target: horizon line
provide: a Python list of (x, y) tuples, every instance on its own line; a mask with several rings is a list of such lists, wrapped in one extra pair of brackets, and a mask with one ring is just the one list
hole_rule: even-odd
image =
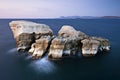
[(110, 15), (100, 16), (79, 16), (75, 15), (77, 16), (66, 16), (53, 17), (40, 17), (42, 18), (38, 17), (6, 17), (0, 18), (1, 19), (61, 19), (63, 17), (63, 18), (76, 17), (80, 18), (81, 17), (96, 17), (100, 18), (105, 17), (114, 17), (118, 18), (116, 17), (120, 18), (120, 16), (114, 16)]

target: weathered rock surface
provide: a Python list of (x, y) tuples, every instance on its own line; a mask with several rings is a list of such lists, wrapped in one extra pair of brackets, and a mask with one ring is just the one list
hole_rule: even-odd
[(89, 38), (87, 37), (89, 36), (84, 33), (80, 31), (75, 30), (72, 26), (67, 25), (63, 25), (65, 26), (61, 26), (63, 27), (59, 30), (58, 35), (60, 37), (64, 38), (68, 38), (75, 39), (82, 40), (86, 38)]
[(52, 42), (50, 46), (50, 50), (48, 54), (48, 57), (51, 58), (62, 58), (63, 52), (63, 50), (65, 46), (65, 41), (66, 43), (65, 39), (59, 38), (61, 37), (56, 37), (56, 38), (52, 40)]
[(82, 46), (82, 55), (85, 56), (92, 56), (96, 55), (96, 54), (98, 51), (99, 45), (100, 47), (100, 42), (96, 40), (90, 39), (85, 39), (81, 41), (83, 45)]
[(75, 54), (79, 51), (80, 47), (79, 49), (80, 43), (80, 41), (86, 38), (88, 38), (88, 36), (84, 33), (76, 30), (71, 26), (62, 26), (62, 27), (58, 33), (58, 37), (56, 37), (56, 38), (52, 40), (52, 43), (50, 47), (50, 51), (48, 55), (48, 57), (53, 58), (62, 58), (64, 56), (77, 55)]
[(96, 55), (99, 50), (102, 51), (109, 51), (110, 49), (110, 44), (108, 39), (106, 39), (99, 37), (90, 37), (84, 33), (80, 31), (75, 30), (72, 26), (65, 25), (59, 30), (58, 35), (57, 37), (54, 37), (53, 32), (50, 28), (50, 27), (44, 24), (40, 24), (32, 22), (26, 21), (22, 21), (18, 20), (20, 21), (13, 21), (9, 23), (11, 29), (13, 33), (14, 37), (16, 41), (18, 51), (28, 51), (28, 52), (32, 57), (33, 59), (37, 59), (41, 57), (46, 53), (48, 53), (48, 57), (53, 59), (57, 59), (62, 58), (66, 56), (73, 56), (77, 55), (77, 54), (81, 49), (82, 51), (82, 55), (86, 57), (87, 56), (92, 56)]
[(9, 23), (10, 27), (11, 28), (15, 39), (17, 44), (17, 47), (18, 51), (25, 51), (29, 49), (31, 46), (33, 42), (34, 44), (35, 40), (36, 40), (40, 38), (42, 36), (47, 36), (48, 35), (53, 36), (53, 34), (52, 30), (49, 28), (50, 27), (44, 24), (40, 24), (32, 22), (26, 21), (13, 21)]
[(81, 41), (83, 45), (82, 46), (82, 55), (84, 56), (88, 56), (86, 57), (90, 56), (93, 56), (97, 54), (98, 50), (104, 51), (105, 49), (106, 51), (110, 50), (110, 47), (109, 40), (99, 37), (91, 37), (87, 39), (85, 39)]
[(42, 36), (42, 37), (36, 40), (35, 43), (33, 43), (30, 50), (29, 49), (29, 54), (33, 56), (32, 57), (33, 59), (37, 59), (41, 57), (48, 51), (50, 44), (51, 41), (53, 37), (49, 36)]
[(96, 40), (100, 42), (100, 47), (98, 48), (102, 51), (109, 51), (110, 49), (110, 44), (109, 40), (101, 37), (92, 37), (90, 38)]

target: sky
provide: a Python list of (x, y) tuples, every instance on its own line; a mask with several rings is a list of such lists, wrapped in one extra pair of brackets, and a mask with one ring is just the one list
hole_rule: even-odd
[(0, 0), (0, 18), (57, 18), (61, 16), (120, 16), (120, 0)]

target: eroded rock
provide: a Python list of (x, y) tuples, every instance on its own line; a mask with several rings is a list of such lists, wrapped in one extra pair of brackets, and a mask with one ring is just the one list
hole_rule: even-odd
[(33, 42), (34, 44), (34, 41), (35, 39), (33, 34), (23, 33), (21, 33), (18, 37), (14, 38), (16, 39), (17, 49), (19, 52), (23, 52), (28, 50), (30, 47)]
[(110, 49), (110, 44), (108, 39), (106, 39), (99, 37), (90, 37), (84, 33), (80, 31), (75, 30), (72, 26), (67, 26), (69, 25), (61, 26), (63, 27), (59, 30), (58, 35), (57, 37), (54, 37), (53, 32), (50, 28), (50, 27), (44, 24), (40, 24), (32, 22), (26, 21), (22, 21), (18, 20), (20, 21), (13, 21), (9, 23), (11, 29), (13, 33), (15, 40), (16, 40), (17, 48), (18, 51), (30, 51), (28, 52), (32, 57), (33, 59), (37, 59), (41, 57), (46, 53), (48, 53), (48, 57), (53, 59), (57, 59), (62, 58), (66, 56), (75, 56), (81, 49), (82, 51), (82, 55), (85, 56), (92, 56), (96, 55), (99, 50), (104, 51), (109, 51)]
[(87, 39), (85, 39), (81, 41), (83, 45), (82, 46), (82, 55), (85, 56), (90, 57), (88, 56), (93, 56), (97, 54), (98, 50), (104, 51), (105, 49), (106, 51), (110, 50), (110, 46), (109, 41), (110, 40), (99, 37), (91, 37)]
[(50, 51), (48, 55), (48, 57), (53, 58), (62, 58), (64, 56), (77, 55), (75, 54), (79, 51), (80, 47), (79, 49), (80, 43), (80, 41), (88, 37), (85, 33), (75, 30), (72, 26), (62, 26), (62, 27), (58, 33), (58, 37), (55, 38), (55, 40), (54, 38), (50, 47)]
[(37, 59), (41, 57), (48, 51), (50, 44), (51, 41), (53, 37), (49, 36), (42, 36), (42, 37), (36, 40), (35, 43), (33, 43), (30, 50), (29, 49), (29, 54), (33, 56), (32, 57), (33, 59)]
[(80, 31), (75, 30), (72, 26), (67, 25), (63, 25), (65, 26), (61, 26), (63, 27), (59, 30), (58, 35), (60, 37), (65, 38), (69, 38), (73, 39), (74, 38), (75, 39), (82, 40), (86, 38), (89, 38), (87, 37), (89, 36), (84, 33)]
[(48, 57), (51, 58), (62, 58), (63, 52), (63, 50), (65, 46), (65, 39), (59, 38), (61, 37), (56, 37), (56, 38), (52, 40), (50, 47), (50, 52), (49, 50)]
[(97, 54), (100, 44), (100, 42), (96, 40), (92, 39), (85, 39), (81, 41), (83, 45), (82, 46), (82, 55), (85, 56), (93, 56)]
[(110, 44), (109, 40), (101, 37), (92, 37), (90, 38), (96, 40), (100, 42), (100, 47), (98, 48), (102, 51), (109, 51), (110, 49)]
[(31, 46), (31, 44), (35, 42), (35, 40), (39, 39), (41, 36), (47, 36), (48, 35), (53, 36), (53, 34), (52, 30), (49, 28), (50, 27), (44, 24), (40, 24), (32, 22), (26, 21), (13, 21), (9, 23), (10, 27), (11, 28), (15, 39), (17, 44), (17, 47), (18, 51), (24, 51), (28, 50)]

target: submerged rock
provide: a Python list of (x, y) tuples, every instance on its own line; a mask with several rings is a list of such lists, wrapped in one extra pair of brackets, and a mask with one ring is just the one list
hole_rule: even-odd
[(44, 24), (40, 24), (32, 22), (26, 21), (13, 21), (9, 23), (10, 27), (11, 28), (15, 39), (17, 44), (17, 47), (18, 51), (25, 51), (29, 49), (31, 46), (33, 42), (34, 44), (35, 40), (36, 40), (40, 38), (42, 36), (47, 36), (48, 35), (53, 36), (53, 34), (52, 30), (49, 28), (50, 27)]
[(98, 50), (104, 51), (105, 49), (106, 51), (110, 50), (110, 46), (109, 41), (110, 40), (99, 37), (91, 37), (87, 39), (85, 39), (81, 41), (83, 45), (82, 46), (82, 55), (85, 56), (93, 56), (97, 54)]
[(75, 30), (72, 26), (62, 26), (62, 27), (58, 33), (58, 36), (54, 39), (53, 39), (50, 47), (50, 51), (48, 55), (48, 57), (53, 58), (62, 58), (64, 56), (77, 55), (75, 54), (79, 51), (80, 47), (79, 49), (80, 43), (80, 41), (88, 37), (85, 33)]

